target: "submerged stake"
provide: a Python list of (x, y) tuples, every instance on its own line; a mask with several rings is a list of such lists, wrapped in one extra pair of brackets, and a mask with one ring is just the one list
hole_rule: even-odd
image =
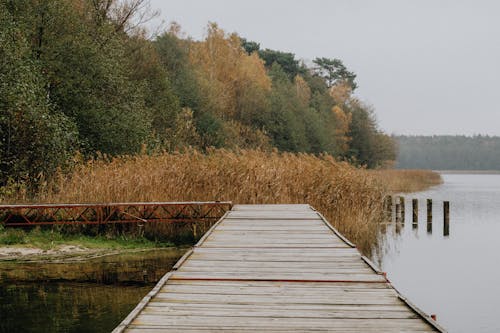
[(449, 201), (444, 201), (443, 204), (443, 215), (444, 219), (443, 230), (443, 235), (445, 236), (449, 236), (449, 213), (450, 205)]

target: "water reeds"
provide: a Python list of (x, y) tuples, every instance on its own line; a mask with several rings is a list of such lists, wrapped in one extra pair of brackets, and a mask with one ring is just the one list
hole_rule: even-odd
[[(68, 175), (61, 174), (54, 178), (39, 195), (36, 201), (51, 202), (116, 202), (139, 201), (233, 201), (233, 203), (308, 203), (324, 214), (337, 229), (353, 241), (365, 252), (369, 252), (377, 237), (378, 227), (385, 190), (381, 183), (369, 173), (343, 162), (337, 162), (330, 156), (321, 156), (248, 150), (235, 152), (223, 150), (213, 150), (205, 153), (193, 150), (182, 153), (166, 153), (152, 156), (146, 155), (119, 157), (109, 159), (103, 158), (86, 162), (76, 166), (74, 172)], [(172, 228), (166, 224), (164, 228)]]
[(443, 181), (439, 173), (429, 170), (409, 170), (387, 169), (381, 170), (367, 170), (366, 172), (370, 174), (381, 182), (388, 191), (392, 193), (406, 193), (422, 191), (434, 186), (441, 184)]

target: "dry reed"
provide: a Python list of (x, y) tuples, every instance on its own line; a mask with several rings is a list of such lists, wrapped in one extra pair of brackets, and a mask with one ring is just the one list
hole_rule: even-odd
[(428, 189), (430, 187), (442, 184), (442, 179), (439, 173), (429, 170), (405, 170), (390, 169), (386, 170), (367, 170), (366, 172), (375, 177), (391, 193), (407, 193), (421, 191)]
[(343, 162), (338, 162), (328, 155), (319, 157), (307, 154), (295, 154), (249, 150), (234, 152), (223, 150), (214, 150), (204, 153), (192, 150), (182, 153), (166, 153), (153, 156), (146, 155), (119, 157), (108, 160), (104, 159), (93, 160), (77, 165), (71, 175), (58, 174), (39, 195), (35, 200), (45, 202), (110, 202), (145, 201), (200, 201), (227, 200), (236, 203), (308, 203), (324, 214), (337, 229), (357, 244), (363, 252), (369, 253), (377, 238), (378, 227), (385, 190), (377, 179), (365, 171)]

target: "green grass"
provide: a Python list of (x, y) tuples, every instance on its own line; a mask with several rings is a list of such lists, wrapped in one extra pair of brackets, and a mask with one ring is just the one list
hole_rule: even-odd
[(155, 241), (149, 240), (143, 237), (135, 237), (121, 235), (117, 236), (101, 235), (92, 236), (75, 233), (70, 234), (59, 232), (61, 231), (50, 229), (43, 229), (37, 228), (27, 231), (21, 229), (7, 228), (0, 227), (0, 245), (13, 246), (19, 245), (44, 249), (54, 249), (63, 245), (71, 245), (83, 247), (91, 249), (142, 249), (174, 246), (169, 242)]

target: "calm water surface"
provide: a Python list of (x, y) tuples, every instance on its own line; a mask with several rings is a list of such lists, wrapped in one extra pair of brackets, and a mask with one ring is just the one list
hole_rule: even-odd
[[(406, 205), (406, 224), (398, 233), (395, 226), (388, 227), (383, 246), (384, 250), (373, 258), (387, 274), (391, 281), (399, 291), (427, 313), (437, 314), (438, 322), (451, 332), (500, 332), (500, 175), (443, 174), (444, 184), (428, 191), (408, 195)], [(443, 236), (442, 200), (450, 201), (450, 236)], [(426, 228), (426, 198), (433, 198), (433, 234), (428, 234)], [(411, 219), (411, 198), (419, 198), (419, 225), (417, 230), (412, 230)]]
[(82, 262), (60, 263), (14, 263), (4, 262), (0, 263), (0, 333), (23, 332), (45, 333), (50, 332), (109, 332), (120, 323), (137, 304), (153, 287), (154, 283), (170, 269), (186, 250), (186, 248), (171, 248), (160, 250), (109, 256)]

